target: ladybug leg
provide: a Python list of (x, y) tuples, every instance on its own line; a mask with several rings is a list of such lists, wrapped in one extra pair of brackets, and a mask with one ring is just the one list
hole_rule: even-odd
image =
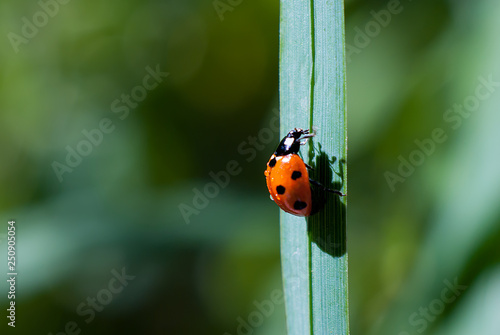
[(304, 133), (300, 139), (300, 145), (305, 145), (307, 143), (308, 139), (315, 136), (316, 134), (314, 130), (311, 134), (308, 129), (302, 132)]
[(313, 135), (309, 136), (305, 136), (300, 139), (300, 145), (305, 145), (308, 141), (309, 138), (315, 136)]
[(306, 163), (304, 163), (307, 169), (308, 168), (310, 170), (314, 170), (314, 168)]
[(300, 138), (300, 145), (305, 145), (307, 143), (308, 139), (316, 135), (314, 134), (311, 134), (304, 136)]
[(344, 194), (337, 190), (333, 190), (326, 187), (320, 183), (312, 179), (309, 179), (310, 183), (321, 188), (325, 191), (327, 191), (332, 193), (337, 194), (341, 196), (345, 196), (347, 194)]
[(316, 131), (313, 129), (311, 133), (309, 129), (307, 129), (303, 131), (303, 134), (308, 136), (306, 137), (311, 137), (316, 135)]

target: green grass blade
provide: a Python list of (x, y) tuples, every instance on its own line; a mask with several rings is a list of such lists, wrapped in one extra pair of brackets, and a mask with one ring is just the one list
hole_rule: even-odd
[[(302, 148), (303, 159), (314, 167), (311, 177), (331, 188), (346, 191), (346, 166), (345, 64), (344, 41), (344, 17), (343, 0), (313, 0), (309, 1), (281, 0), (280, 46), (280, 90), (281, 136), (294, 127), (314, 128), (318, 133), (308, 151)], [(348, 334), (348, 308), (345, 198), (340, 199), (336, 196), (319, 194), (326, 204), (321, 212), (306, 220), (281, 212), (281, 247), (288, 334)]]
[[(312, 60), (310, 2), (301, 0), (281, 0), (280, 42), (280, 122), (281, 138), (287, 132), (295, 127), (308, 128), (310, 121)], [(302, 335), (311, 333), (310, 322), (309, 260), (309, 243), (305, 219), (281, 213), (281, 251), (288, 334)], [(304, 149), (303, 158), (307, 160), (307, 153)]]

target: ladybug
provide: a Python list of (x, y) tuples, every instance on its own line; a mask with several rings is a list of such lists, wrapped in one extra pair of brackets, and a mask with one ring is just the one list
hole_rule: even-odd
[(308, 139), (316, 135), (314, 132), (310, 134), (309, 129), (293, 128), (281, 141), (268, 162), (265, 172), (267, 186), (272, 199), (284, 211), (297, 216), (309, 216), (317, 211), (313, 203), (311, 184), (321, 187), (323, 190), (344, 196), (341, 192), (329, 189), (314, 180), (309, 179), (308, 169), (313, 169), (304, 162), (298, 154), (301, 145), (306, 144)]

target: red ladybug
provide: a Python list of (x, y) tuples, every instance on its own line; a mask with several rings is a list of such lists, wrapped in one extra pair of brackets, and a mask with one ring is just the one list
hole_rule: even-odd
[(300, 149), (300, 145), (306, 144), (308, 138), (316, 135), (300, 128), (295, 128), (288, 133), (282, 140), (273, 154), (267, 164), (267, 168), (265, 172), (267, 187), (272, 198), (281, 209), (296, 216), (309, 216), (315, 212), (313, 209), (312, 193), (310, 183), (318, 186), (328, 191), (344, 196), (341, 192), (329, 189), (318, 183), (309, 179), (309, 175), (307, 169), (311, 167), (304, 163), (297, 153)]

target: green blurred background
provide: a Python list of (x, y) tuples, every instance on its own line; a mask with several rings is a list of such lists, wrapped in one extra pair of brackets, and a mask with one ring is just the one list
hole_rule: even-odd
[[(284, 306), (280, 300), (262, 313), (260, 307), (281, 291), (278, 209), (267, 193), (263, 173), (267, 160), (279, 140), (275, 125), (278, 102), (279, 1), (223, 1), (219, 16), (212, 0), (116, 1), (55, 1), (29, 2), (3, 1), (0, 5), (0, 109), (1, 191), (0, 271), (7, 278), (7, 220), (16, 219), (17, 231), (16, 330), (7, 327), (7, 282), (0, 284), (1, 328), (20, 334), (76, 333), (95, 334), (286, 334)], [(500, 64), (500, 2), (493, 0), (346, 1), (346, 20), (349, 157), (348, 236), (351, 334), (500, 334), (500, 206), (500, 130)], [(59, 180), (53, 162), (61, 168), (71, 150), (85, 152), (80, 161), (73, 157)], [(169, 74), (155, 85), (149, 73), (158, 69)], [(103, 302), (91, 319), (89, 298)], [(124, 271), (127, 277), (122, 287), (115, 278)], [(84, 133), (95, 134), (91, 145)], [(223, 188), (212, 182), (216, 173)], [(431, 139), (437, 128), (440, 142)], [(209, 199), (195, 194), (208, 191)]]

